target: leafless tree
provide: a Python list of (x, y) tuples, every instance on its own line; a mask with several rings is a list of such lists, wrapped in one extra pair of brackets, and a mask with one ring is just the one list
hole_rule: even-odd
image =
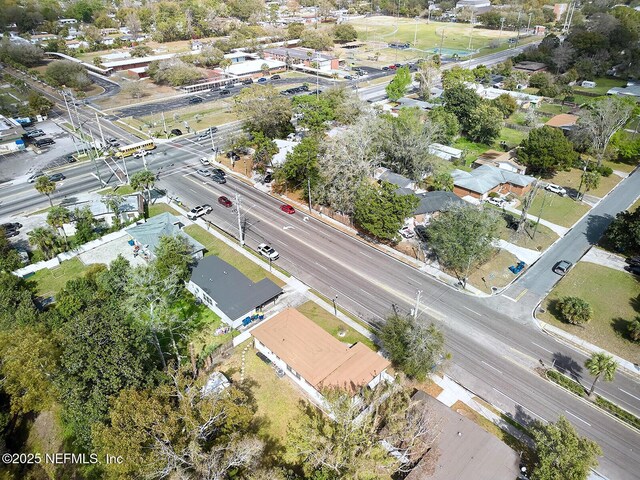
[(419, 66), (415, 76), (419, 84), (419, 95), (421, 99), (426, 100), (430, 98), (432, 88), (434, 87), (440, 78), (440, 70), (433, 61), (423, 61)]
[(574, 50), (569, 43), (565, 42), (559, 45), (552, 53), (552, 60), (556, 68), (556, 73), (560, 73), (565, 71), (570, 64), (574, 54)]

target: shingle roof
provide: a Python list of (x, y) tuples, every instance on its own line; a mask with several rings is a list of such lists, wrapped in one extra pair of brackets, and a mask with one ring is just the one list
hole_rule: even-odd
[(348, 389), (353, 393), (360, 387), (367, 384), (390, 365), (389, 361), (374, 352), (363, 344), (357, 343), (350, 347), (342, 343), (297, 310), (289, 308), (274, 317), (262, 323), (251, 331), (252, 335), (299, 374), (310, 384), (316, 388), (335, 386)]
[(519, 174), (488, 165), (483, 165), (469, 172), (456, 169), (450, 173), (454, 180), (454, 185), (481, 194), (485, 194), (497, 186), (508, 183), (517, 186), (523, 187), (532, 183), (536, 179), (533, 177)]
[(395, 173), (385, 168), (378, 176), (378, 180), (382, 181), (386, 181), (401, 188), (409, 188), (413, 183), (413, 181), (401, 175)]
[(420, 199), (418, 204), (413, 213), (414, 215), (427, 214), (444, 211), (451, 205), (460, 204), (464, 204), (465, 202), (452, 192), (446, 191), (434, 191), (416, 195)]
[(251, 310), (268, 302), (282, 293), (282, 289), (269, 279), (265, 278), (256, 283), (253, 282), (234, 267), (225, 262), (216, 256), (212, 255), (199, 260), (192, 272), (190, 280), (204, 291), (216, 302), (216, 306), (233, 321)]
[(126, 232), (137, 241), (140, 245), (148, 245), (150, 250), (153, 252), (157, 246), (161, 237), (179, 235), (185, 237), (194, 248), (193, 252), (204, 250), (204, 246), (195, 240), (180, 229), (180, 220), (172, 214), (166, 212), (159, 215), (152, 217), (145, 223), (131, 227), (126, 229)]

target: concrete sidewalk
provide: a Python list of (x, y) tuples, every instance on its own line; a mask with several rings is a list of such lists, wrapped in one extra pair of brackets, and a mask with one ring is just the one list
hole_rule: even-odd
[[(533, 215), (527, 214), (527, 219), (535, 222), (539, 221), (539, 223), (549, 228), (561, 237), (563, 237), (571, 229), (561, 226), (555, 224)], [(520, 215), (523, 213), (519, 210), (508, 205), (503, 208), (508, 211), (515, 214)]]
[(621, 271), (625, 271), (624, 268), (627, 264), (624, 257), (593, 246), (582, 258), (581, 261), (592, 263), (611, 268)]

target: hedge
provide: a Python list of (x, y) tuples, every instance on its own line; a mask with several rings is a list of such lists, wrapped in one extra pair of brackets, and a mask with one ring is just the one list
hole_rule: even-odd
[(634, 415), (600, 396), (597, 396), (596, 400), (596, 404), (616, 417), (628, 424), (640, 430), (640, 419)]
[(564, 375), (554, 370), (547, 370), (546, 374), (549, 379), (579, 396), (584, 396), (585, 390), (583, 386)]

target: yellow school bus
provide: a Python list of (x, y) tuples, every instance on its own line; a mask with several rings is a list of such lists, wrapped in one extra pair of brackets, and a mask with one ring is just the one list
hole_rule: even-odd
[(120, 147), (116, 153), (116, 157), (121, 158), (130, 156), (141, 150), (152, 150), (156, 148), (156, 146), (153, 140), (148, 140), (140, 142), (133, 144)]

